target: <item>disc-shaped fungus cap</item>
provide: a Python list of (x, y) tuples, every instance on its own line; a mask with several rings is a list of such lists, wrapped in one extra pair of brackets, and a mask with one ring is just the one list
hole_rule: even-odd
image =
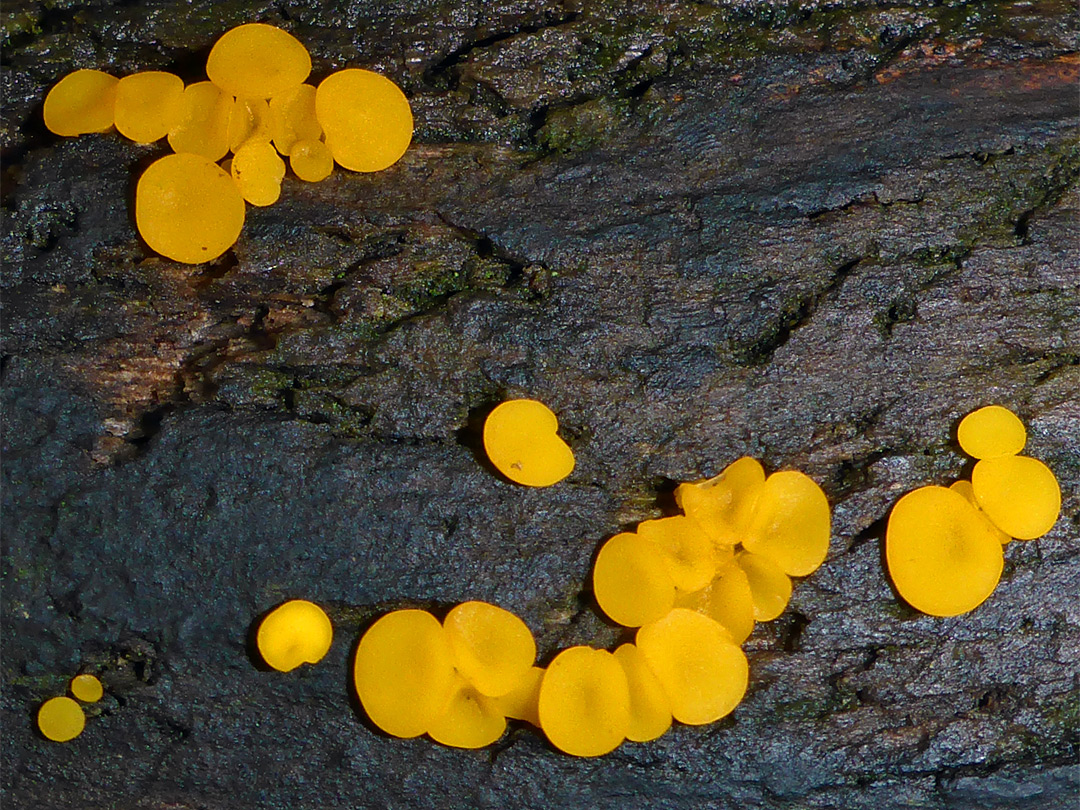
[(250, 23), (233, 28), (220, 37), (212, 48), (207, 60), (206, 71), (210, 80), (225, 92), (233, 96), (267, 99), (303, 83), (311, 71), (310, 55), (302, 43), (286, 31), (270, 25), (259, 23)]
[(423, 735), (445, 713), (456, 683), (452, 653), (442, 625), (429, 612), (409, 609), (392, 612), (378, 619), (361, 638), (354, 661), (354, 681), (359, 699), (370, 719), (381, 729), (395, 736), (409, 738)]
[(694, 591), (705, 587), (711, 581), (716, 569), (713, 545), (698, 523), (685, 515), (679, 515), (644, 521), (637, 526), (637, 535), (656, 545), (675, 586), (685, 591)]
[(676, 590), (675, 585), (661, 554), (655, 543), (634, 533), (620, 533), (609, 539), (598, 553), (593, 572), (594, 595), (600, 607), (609, 618), (625, 627), (638, 627), (662, 617), (673, 607)]
[(347, 69), (331, 74), (318, 85), (316, 96), (316, 111), (318, 120), (326, 135), (326, 142), (336, 162), (348, 169), (361, 172), (373, 172), (388, 168), (404, 154), (412, 140), (413, 118), (408, 100), (395, 83), (380, 74), (360, 69)]
[(894, 506), (889, 516), (886, 534), (886, 559), (890, 575), (899, 594), (916, 609), (934, 616), (953, 616), (972, 610), (990, 595), (998, 583), (1003, 566), (1003, 547), (987, 522), (960, 493), (938, 486), (926, 486), (907, 493)]
[(46, 127), (53, 133), (63, 136), (75, 136), (86, 133), (103, 132), (113, 126), (118, 79), (99, 70), (77, 70), (65, 76), (48, 93), (44, 103), (43, 114)]
[(1006, 545), (1014, 539), (996, 526), (982, 510), (976, 499), (974, 491), (970, 481), (961, 479), (954, 482), (949, 486), (950, 490), (957, 492), (976, 508), (979, 513), (986, 521), (988, 525), (992, 527), (993, 531), (1003, 545)]
[(229, 150), (235, 153), (245, 144), (252, 141), (269, 144), (272, 138), (270, 107), (264, 99), (250, 98), (238, 98), (233, 101), (230, 111), (228, 129)]
[(698, 482), (680, 484), (675, 490), (674, 497), (679, 507), (702, 527), (715, 543), (732, 546), (743, 541), (746, 529), (759, 492), (766, 478), (763, 468), (757, 460), (750, 457), (743, 457), (731, 463), (718, 476)]
[(333, 169), (333, 158), (328, 148), (322, 141), (307, 139), (293, 141), (289, 155), (290, 166), (299, 179), (308, 182), (320, 182), (330, 175)]
[(987, 459), (1014, 455), (1020, 452), (1026, 443), (1026, 430), (1020, 419), (1011, 411), (1001, 406), (991, 405), (973, 411), (963, 418), (958, 427), (958, 441), (964, 452), (977, 459)]
[(481, 748), (494, 742), (501, 737), (506, 727), (506, 719), (495, 703), (494, 699), (484, 695), (459, 675), (455, 675), (449, 701), (444, 712), (430, 724), (427, 734), (435, 741), (449, 746), (470, 749)]
[(255, 206), (267, 206), (276, 202), (280, 195), (282, 182), (285, 172), (285, 165), (270, 142), (250, 140), (237, 150), (231, 162), (230, 173), (236, 184), (243, 199)]
[(1039, 460), (1024, 456), (1004, 456), (979, 460), (972, 471), (972, 487), (978, 505), (998, 528), (1015, 538), (1023, 540), (1035, 539), (1046, 533), (1053, 527), (1060, 513), (1061, 503), (1060, 487), (1052, 471)]
[(669, 729), (673, 720), (669, 698), (662, 685), (640, 651), (634, 644), (626, 643), (615, 650), (614, 655), (622, 666), (627, 678), (630, 700), (630, 722), (625, 738), (635, 742), (645, 742), (659, 738)]
[(275, 146), (281, 154), (291, 156), (293, 145), (300, 140), (310, 140), (319, 141), (323, 134), (322, 128), (318, 121), (315, 106), (316, 89), (313, 85), (302, 84), (271, 99), (269, 104), (271, 133)]
[(744, 551), (736, 555), (736, 563), (742, 569), (746, 576), (752, 599), (754, 618), (758, 621), (771, 621), (783, 613), (791, 597), (792, 585), (790, 578), (769, 558), (763, 555)]
[(492, 699), (497, 709), (506, 717), (525, 721), (537, 727), (540, 727), (539, 712), (539, 694), (545, 672), (543, 668), (534, 665), (510, 692)]
[(558, 420), (554, 413), (541, 402), (530, 399), (517, 399), (504, 402), (492, 410), (485, 421), (483, 429), (483, 441), (487, 457), (501, 473), (514, 482), (528, 486), (541, 487), (552, 485), (568, 476), (575, 466), (573, 452), (557, 434)]
[(85, 716), (82, 709), (76, 701), (67, 697), (55, 697), (44, 702), (39, 709), (37, 716), (37, 723), (40, 731), (46, 738), (58, 742), (65, 742), (75, 738), (85, 729)]
[[(753, 632), (756, 612), (753, 594), (746, 571), (733, 558), (719, 569), (712, 583), (704, 589), (693, 593), (677, 595), (676, 602), (677, 606), (694, 610), (715, 620), (727, 629), (735, 643), (740, 644)], [(790, 580), (780, 572), (788, 586), (790, 593)]]
[(767, 556), (790, 576), (806, 576), (818, 569), (827, 555), (831, 530), (831, 519), (828, 501), (820, 487), (806, 475), (797, 471), (780, 471), (769, 476), (761, 488), (743, 545), (749, 551)]
[(582, 646), (576, 646), (563, 651), (548, 666), (541, 685), (538, 709), (541, 727), (552, 744), (564, 752), (578, 756), (598, 756), (609, 752), (619, 746), (625, 737), (630, 724), (630, 699), (627, 679), (621, 664), (611, 653)]
[(305, 600), (292, 600), (282, 604), (266, 615), (260, 624), (256, 634), (256, 645), (264, 661), (275, 670), (288, 672), (305, 663), (314, 664), (321, 660), (330, 649), (333, 636), (332, 623), (321, 607)]
[(510, 692), (525, 678), (535, 661), (536, 647), (532, 633), (522, 620), (507, 610), (484, 602), (470, 601), (458, 605), (449, 611), (443, 623), (458, 672), (483, 695), (498, 696)]
[(146, 71), (122, 77), (116, 87), (115, 112), (115, 125), (120, 134), (138, 143), (151, 143), (165, 137), (176, 124), (181, 114), (184, 86), (180, 77), (170, 73), (158, 71)]
[(151, 248), (162, 255), (180, 262), (194, 264), (213, 260), (230, 248), (236, 241), (241, 231), (245, 216), (245, 204), (235, 181), (211, 160), (197, 154), (185, 153), (165, 156), (149, 166), (138, 182), (136, 193), (135, 216), (139, 233)]
[(85, 702), (98, 702), (103, 696), (104, 692), (103, 687), (99, 679), (95, 676), (91, 674), (79, 674), (74, 677), (70, 683), (69, 687), (73, 696), (79, 700)]
[(175, 123), (168, 133), (168, 143), (176, 153), (192, 153), (201, 155), (212, 161), (217, 161), (226, 155), (229, 147), (228, 130), (233, 104), (233, 98), (210, 82), (199, 82), (185, 87), (180, 103), (180, 110)]
[(684, 723), (698, 725), (712, 722), (730, 713), (742, 699), (748, 683), (748, 664), (744, 653), (723, 627), (712, 619), (691, 610), (676, 608), (662, 619), (639, 629), (635, 643), (662, 684), (669, 698), (674, 719)]

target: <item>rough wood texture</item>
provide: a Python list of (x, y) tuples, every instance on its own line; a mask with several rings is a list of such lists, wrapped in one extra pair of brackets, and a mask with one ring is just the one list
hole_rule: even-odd
[[(4, 282), (3, 783), (6, 807), (135, 808), (1067, 808), (1077, 803), (1080, 629), (1080, 264), (1078, 260), (1077, 11), (1065, 2), (767, 4), (328, 2), (12, 2), (3, 7)], [(835, 532), (827, 565), (798, 586), (789, 612), (751, 637), (751, 693), (731, 718), (589, 761), (562, 756), (526, 727), (479, 753), (381, 737), (364, 724), (346, 691), (350, 646), (369, 619), (392, 606), (488, 599), (515, 611), (533, 627), (544, 657), (571, 643), (613, 644), (619, 634), (596, 616), (587, 588), (591, 558), (603, 538), (666, 507), (673, 482), (712, 474), (743, 453), (811, 473), (835, 504)], [(231, 25), (256, 19), (285, 25), (310, 46), (318, 77), (346, 64), (372, 67), (397, 79), (415, 103), (417, 142), (393, 170), (365, 177), (340, 170), (317, 186), (288, 180), (278, 205), (251, 212), (237, 247), (213, 266), (183, 267), (149, 254), (131, 227), (130, 197), (138, 172), (162, 151), (110, 135), (61, 140), (44, 133), (39, 113), (46, 88), (72, 68), (171, 69), (197, 80), (211, 42)], [(1062, 519), (1044, 539), (1009, 546), (1004, 581), (973, 614), (944, 621), (920, 616), (896, 601), (879, 562), (884, 515), (903, 491), (965, 474), (954, 431), (961, 415), (990, 400), (1012, 406), (1030, 426), (1029, 452), (1054, 468), (1066, 493)], [(474, 456), (476, 418), (503, 395), (536, 395), (558, 412), (579, 464), (557, 488), (530, 492), (500, 482)], [(244, 646), (253, 617), (287, 596), (328, 604), (338, 637), (321, 665), (288, 676), (256, 670)], [(108, 691), (77, 742), (49, 745), (33, 731), (32, 711), (82, 666), (101, 672)]]

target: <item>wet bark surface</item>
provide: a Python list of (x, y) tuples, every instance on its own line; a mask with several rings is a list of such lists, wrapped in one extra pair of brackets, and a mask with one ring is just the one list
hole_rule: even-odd
[[(763, 4), (316, 2), (13, 3), (3, 9), (4, 276), (3, 789), (10, 807), (267, 808), (1070, 808), (1077, 802), (1080, 632), (1080, 308), (1077, 11), (1060, 2)], [(588, 589), (591, 559), (606, 536), (666, 510), (674, 482), (708, 476), (745, 453), (814, 476), (835, 508), (829, 560), (797, 587), (788, 612), (750, 637), (750, 693), (730, 718), (587, 761), (558, 754), (530, 727), (515, 727), (493, 748), (469, 752), (384, 737), (367, 725), (347, 687), (351, 648), (365, 624), (387, 609), (485, 599), (517, 612), (534, 631), (544, 660), (570, 644), (613, 645), (621, 635), (599, 618)], [(182, 266), (151, 254), (134, 231), (130, 203), (137, 174), (165, 150), (109, 134), (61, 140), (43, 131), (40, 106), (49, 86), (73, 68), (169, 69), (197, 81), (212, 41), (235, 23), (269, 21), (293, 31), (312, 51), (316, 80), (341, 66), (366, 66), (395, 78), (411, 98), (418, 127), (413, 147), (391, 170), (366, 176), (339, 170), (319, 185), (287, 178), (279, 204), (251, 210), (237, 246), (213, 265)], [(1029, 426), (1028, 453), (1048, 463), (1063, 484), (1063, 516), (1043, 539), (1010, 544), (999, 589), (975, 612), (948, 620), (921, 616), (897, 600), (880, 563), (884, 516), (903, 491), (964, 476), (971, 468), (954, 440), (958, 419), (988, 401), (1013, 407)], [(486, 409), (507, 396), (536, 396), (556, 410), (578, 465), (567, 481), (530, 491), (503, 482), (477, 456), (477, 424)], [(335, 646), (320, 665), (285, 675), (255, 668), (246, 645), (254, 617), (287, 597), (325, 604), (336, 626)], [(81, 669), (99, 673), (107, 689), (77, 741), (49, 744), (34, 731), (33, 711)]]

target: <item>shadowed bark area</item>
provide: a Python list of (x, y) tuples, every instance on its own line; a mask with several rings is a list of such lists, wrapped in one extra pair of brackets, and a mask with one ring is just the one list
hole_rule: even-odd
[[(1080, 271), (1077, 10), (1063, 2), (897, 3), (424, 2), (10, 2), (2, 10), (4, 115), (3, 585), (3, 794), (12, 808), (679, 808), (1073, 808), (1079, 795), (1080, 691)], [(495, 602), (519, 614), (535, 632), (543, 661), (568, 644), (613, 645), (621, 635), (599, 618), (589, 592), (591, 559), (605, 537), (662, 512), (674, 482), (711, 475), (746, 453), (773, 469), (801, 468), (821, 484), (835, 509), (831, 552), (821, 571), (798, 583), (788, 612), (750, 637), (751, 690), (731, 718), (587, 761), (564, 756), (523, 725), (486, 750), (465, 752), (373, 732), (348, 689), (352, 645), (372, 617), (404, 605), (441, 609), (469, 598)], [(135, 233), (130, 205), (138, 173), (166, 150), (107, 134), (60, 140), (43, 131), (40, 106), (49, 86), (73, 68), (168, 69), (198, 81), (211, 43), (233, 24), (267, 20), (293, 31), (312, 51), (315, 80), (348, 65), (389, 74), (410, 96), (418, 128), (410, 152), (389, 171), (364, 176), (339, 169), (318, 185), (287, 178), (277, 205), (251, 209), (237, 246), (213, 265), (183, 266), (151, 254)], [(1063, 485), (1063, 516), (1043, 539), (1009, 544), (1002, 584), (968, 616), (935, 620), (898, 602), (880, 563), (886, 513), (901, 494), (925, 483), (947, 484), (971, 471), (954, 438), (959, 418), (989, 401), (1012, 407), (1030, 428), (1026, 453), (1046, 461)], [(551, 489), (525, 490), (502, 481), (476, 455), (478, 421), (487, 408), (509, 395), (538, 397), (555, 410), (578, 461), (572, 476)], [(324, 662), (286, 675), (257, 670), (246, 649), (252, 619), (287, 597), (326, 605), (337, 636)], [(99, 674), (107, 690), (77, 741), (52, 745), (36, 734), (32, 713), (82, 668)]]

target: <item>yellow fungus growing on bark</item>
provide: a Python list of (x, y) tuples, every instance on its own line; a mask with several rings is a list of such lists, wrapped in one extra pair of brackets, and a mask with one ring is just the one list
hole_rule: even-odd
[(979, 513), (986, 521), (1002, 544), (1006, 545), (1014, 539), (996, 526), (982, 510), (975, 497), (974, 490), (970, 482), (966, 480), (958, 480), (949, 486), (949, 489), (962, 495), (970, 504), (976, 508)]
[(831, 516), (828, 502), (822, 490), (812, 479), (799, 471), (780, 471), (768, 476), (760, 490), (743, 544), (747, 550), (768, 557), (790, 576), (806, 576), (818, 569), (827, 555), (831, 531)]
[(1038, 459), (1018, 455), (989, 458), (978, 461), (972, 471), (971, 484), (978, 505), (994, 525), (1014, 538), (1025, 540), (1035, 539), (1049, 532), (1057, 520), (1061, 510), (1061, 490), (1053, 472)]
[(663, 619), (638, 629), (636, 644), (662, 685), (670, 701), (673, 717), (680, 722), (697, 725), (713, 722), (730, 713), (743, 698), (748, 682), (748, 663), (745, 655), (729, 634), (719, 623), (694, 611), (676, 607)]
[(886, 559), (890, 575), (899, 594), (916, 609), (934, 616), (954, 616), (971, 610), (983, 602), (993, 591), (999, 581), (1003, 565), (1002, 545), (984, 517), (958, 492), (938, 486), (926, 486), (908, 493), (899, 500), (890, 513), (886, 533)]
[(235, 152), (248, 142), (267, 143), (271, 142), (271, 126), (269, 106), (265, 100), (254, 98), (236, 98), (231, 105), (228, 128), (229, 151)]
[(284, 603), (267, 614), (260, 624), (256, 634), (256, 645), (264, 661), (275, 670), (288, 672), (305, 663), (314, 664), (321, 660), (330, 649), (333, 636), (332, 623), (321, 607), (305, 600), (292, 600)]
[(744, 540), (750, 518), (766, 477), (761, 464), (751, 457), (743, 457), (728, 465), (719, 475), (703, 481), (679, 484), (674, 493), (676, 502), (686, 515), (696, 521), (716, 544), (730, 547)]
[(234, 180), (212, 161), (194, 153), (168, 155), (155, 162), (144, 172), (137, 185), (135, 210), (136, 222), (139, 232), (153, 250), (176, 261), (193, 264), (213, 260), (230, 248), (239, 236), (245, 217), (244, 201)]
[(318, 85), (316, 96), (316, 113), (336, 162), (348, 169), (361, 172), (372, 172), (386, 169), (400, 159), (410, 145), (413, 129), (413, 119), (409, 102), (398, 86), (384, 76), (362, 69), (347, 69), (331, 74)]
[(395, 736), (409, 738), (425, 734), (445, 713), (457, 683), (451, 649), (443, 627), (432, 614), (419, 610), (399, 610), (383, 616), (372, 625), (360, 640), (354, 662), (354, 681), (358, 696), (368, 716), (378, 727)]
[(280, 195), (282, 182), (285, 172), (285, 165), (273, 147), (267, 142), (250, 140), (237, 150), (232, 159), (230, 172), (244, 200), (256, 206), (267, 206), (276, 202)]
[(600, 607), (609, 618), (625, 627), (638, 627), (660, 618), (670, 610), (674, 603), (676, 588), (660, 551), (652, 541), (633, 533), (620, 533), (607, 540), (597, 556), (593, 571), (594, 594)]
[(99, 679), (95, 676), (91, 674), (79, 674), (74, 677), (69, 686), (72, 695), (79, 700), (85, 702), (98, 702), (103, 696), (104, 692), (103, 687)]
[(168, 144), (177, 153), (194, 153), (213, 161), (219, 160), (227, 154), (229, 148), (228, 131), (233, 103), (233, 99), (211, 82), (198, 82), (185, 88), (180, 103), (180, 110), (175, 123), (168, 133)]
[(742, 551), (736, 557), (736, 562), (745, 574), (752, 598), (754, 618), (758, 621), (770, 621), (782, 614), (790, 599), (792, 591), (791, 579), (769, 558), (763, 555)]
[(39, 709), (37, 716), (37, 723), (40, 731), (48, 739), (58, 742), (66, 742), (80, 735), (85, 727), (85, 716), (83, 710), (75, 700), (67, 697), (55, 697), (44, 702)]
[(316, 88), (308, 84), (302, 84), (271, 99), (269, 104), (271, 133), (275, 147), (282, 155), (291, 156), (294, 144), (301, 140), (318, 141), (322, 138), (323, 132), (318, 120), (315, 106)]
[(65, 76), (48, 93), (44, 103), (43, 114), (46, 127), (53, 133), (63, 136), (75, 136), (86, 133), (103, 132), (113, 127), (118, 79), (99, 70), (77, 70)]
[(1026, 430), (1020, 419), (1011, 411), (1001, 406), (991, 405), (979, 409), (965, 416), (958, 426), (958, 441), (964, 452), (977, 459), (987, 459), (1015, 455), (1025, 447), (1027, 437)]
[(233, 28), (220, 37), (211, 50), (207, 60), (206, 71), (210, 80), (231, 96), (269, 99), (306, 81), (311, 69), (310, 55), (302, 43), (286, 31), (270, 25), (259, 23), (250, 23)]
[(483, 442), (487, 456), (495, 467), (505, 476), (516, 483), (537, 487), (550, 486), (565, 478), (574, 468), (573, 452), (557, 434), (558, 420), (554, 413), (542, 403), (530, 398), (505, 401), (492, 410), (485, 421), (483, 429)]
[(662, 685), (638, 648), (634, 644), (626, 643), (615, 649), (614, 656), (622, 666), (627, 678), (630, 701), (630, 721), (625, 738), (635, 742), (645, 742), (659, 738), (670, 728), (673, 718), (669, 699)]
[(157, 71), (148, 71), (133, 74), (120, 79), (116, 87), (115, 112), (115, 125), (121, 135), (139, 143), (151, 143), (166, 137), (179, 120), (181, 114), (184, 91), (183, 81), (174, 74)]
[(694, 591), (706, 587), (713, 577), (716, 564), (712, 544), (698, 523), (683, 515), (644, 521), (637, 526), (637, 535), (655, 544), (676, 587), (686, 591)]
[(481, 693), (465, 679), (456, 675), (446, 710), (430, 724), (427, 732), (434, 741), (453, 747), (472, 749), (484, 747), (498, 740), (506, 729), (506, 719), (495, 703), (494, 699)]
[(537, 727), (540, 727), (539, 712), (539, 694), (544, 675), (546, 670), (534, 665), (510, 692), (492, 699), (496, 708), (506, 717), (525, 721)]
[(333, 167), (333, 158), (327, 146), (321, 141), (304, 139), (293, 142), (289, 156), (290, 166), (298, 178), (307, 182), (318, 182), (323, 180), (331, 174)]
[(698, 592), (678, 594), (676, 598), (676, 605), (697, 611), (718, 622), (730, 632), (735, 643), (740, 644), (752, 633), (755, 623), (755, 603), (746, 571), (733, 559), (721, 567), (710, 585)]
[(470, 601), (455, 606), (448, 614), (443, 623), (458, 672), (482, 694), (491, 697), (503, 695), (511, 691), (526, 677), (536, 658), (536, 646), (532, 633), (524, 622), (512, 613), (494, 605), (477, 601)]
[(582, 646), (576, 646), (563, 651), (554, 659), (546, 670), (540, 691), (539, 712), (541, 727), (552, 744), (564, 752), (578, 756), (598, 756), (614, 750), (624, 740), (630, 724), (630, 698), (627, 678), (622, 666), (611, 653)]

